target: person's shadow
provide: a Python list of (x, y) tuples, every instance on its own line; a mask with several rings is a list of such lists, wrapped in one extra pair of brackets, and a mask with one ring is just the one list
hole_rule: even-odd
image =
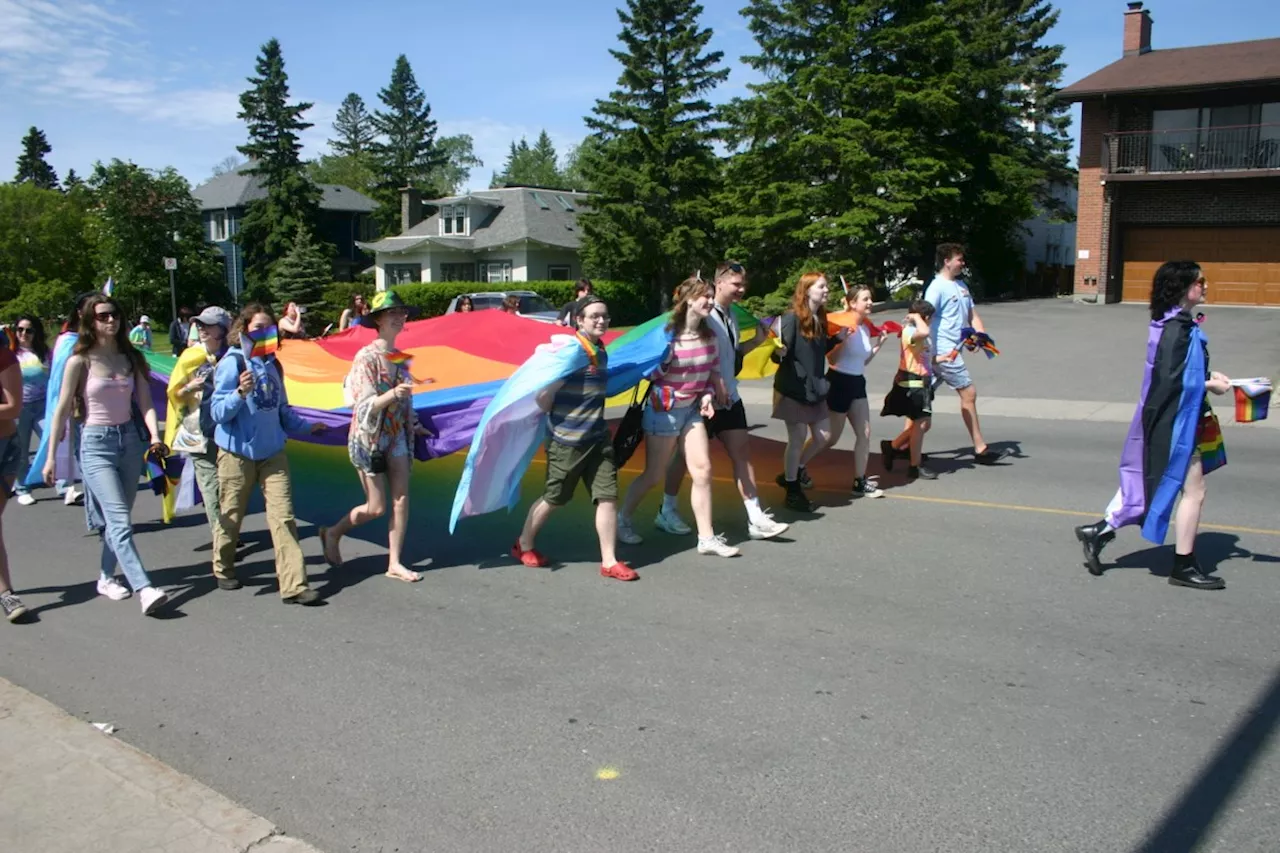
[[(1205, 574), (1213, 574), (1222, 563), (1230, 560), (1243, 559), (1259, 563), (1280, 563), (1280, 556), (1256, 553), (1240, 546), (1238, 535), (1220, 531), (1208, 531), (1198, 534), (1195, 544), (1195, 553)], [(1123, 555), (1105, 569), (1147, 569), (1152, 575), (1167, 578), (1172, 570), (1172, 560), (1169, 546), (1164, 545), (1150, 547)]]

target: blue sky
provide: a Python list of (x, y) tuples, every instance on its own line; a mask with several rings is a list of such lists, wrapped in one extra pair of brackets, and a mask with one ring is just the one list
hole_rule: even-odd
[[(54, 149), (49, 159), (62, 177), (70, 167), (85, 176), (95, 160), (119, 157), (150, 167), (174, 166), (195, 184), (207, 179), (213, 167), (244, 141), (244, 130), (235, 113), (261, 43), (274, 36), (281, 40), (294, 98), (316, 103), (308, 117), (317, 125), (305, 135), (308, 156), (323, 152), (335, 109), (347, 92), (356, 91), (373, 107), (399, 52), (408, 55), (443, 134), (469, 133), (485, 166), (472, 172), (471, 185), (485, 188), (512, 140), (546, 128), (562, 152), (584, 136), (583, 116), (614, 87), (619, 67), (610, 55), (619, 27), (612, 0), (462, 0), (364, 0), (358, 3), (329, 0), (167, 0), (0, 0), (0, 177), (9, 178), (28, 126), (42, 127)], [(1156, 48), (1280, 36), (1280, 5), (1271, 0), (1220, 0), (1207, 15), (1205, 5), (1187, 0), (1149, 0)], [(1120, 57), (1124, 0), (1063, 0), (1054, 39), (1065, 46), (1068, 84)], [(738, 59), (755, 48), (740, 12), (746, 0), (704, 0), (704, 23), (715, 30), (713, 48), (723, 50), (732, 72), (716, 99), (743, 94), (753, 76)]]

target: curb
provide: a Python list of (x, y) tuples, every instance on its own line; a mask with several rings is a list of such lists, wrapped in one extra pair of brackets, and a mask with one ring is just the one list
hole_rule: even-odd
[(321, 853), (315, 847), (283, 834), (275, 825), (143, 752), (100, 731), (28, 691), (0, 677), (0, 786), (5, 792), (5, 849), (65, 853), (93, 850), (102, 853), (131, 853), (140, 849), (159, 853)]

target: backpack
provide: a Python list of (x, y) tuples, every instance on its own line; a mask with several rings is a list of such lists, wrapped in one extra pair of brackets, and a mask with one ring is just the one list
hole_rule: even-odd
[[(211, 413), (211, 407), (216, 369), (208, 372), (204, 382), (200, 407), (200, 425), (201, 431), (206, 439), (212, 440), (216, 426)], [(246, 369), (246, 363), (242, 352), (235, 348), (230, 348), (224, 356), (234, 358), (237, 365), (237, 376)], [(274, 362), (282, 384), (284, 380), (284, 369), (282, 363), (276, 358)]]

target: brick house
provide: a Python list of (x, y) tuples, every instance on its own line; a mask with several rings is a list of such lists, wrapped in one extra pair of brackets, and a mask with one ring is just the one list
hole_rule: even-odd
[(1141, 2), (1130, 2), (1124, 16), (1122, 58), (1061, 91), (1064, 97), (1082, 105), (1074, 294), (1077, 301), (1147, 301), (1153, 272), (1164, 260), (1188, 258), (1202, 263), (1210, 284), (1209, 303), (1280, 306), (1280, 38), (1164, 50), (1152, 50), (1152, 18)]

